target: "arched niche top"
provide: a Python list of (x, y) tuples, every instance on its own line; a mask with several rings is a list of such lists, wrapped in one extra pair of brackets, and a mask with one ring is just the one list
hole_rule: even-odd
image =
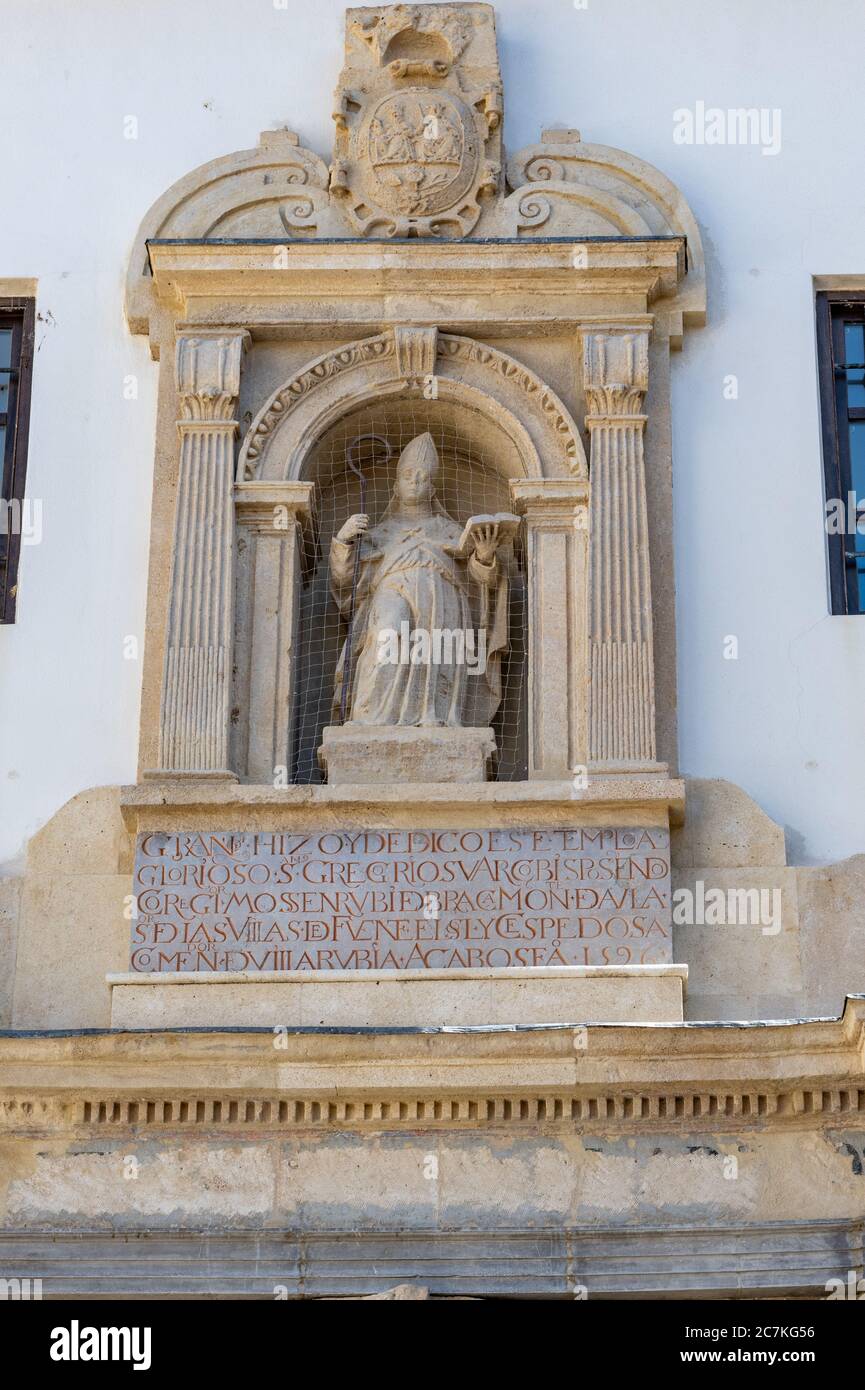
[(408, 391), (376, 392), (340, 416), (304, 449), (303, 457), (296, 460), (302, 483), (314, 483), (317, 498), (334, 486), (344, 488), (347, 451), (350, 440), (386, 439), (391, 447), (386, 456), (379, 445), (353, 456), (366, 470), (379, 468), (389, 476), (403, 446), (418, 434), (431, 431), (444, 464), (446, 456), (475, 464), (485, 481), (503, 485), (502, 501), (473, 510), (509, 509), (508, 481), (526, 478), (525, 460), (526, 441), (515, 437), (514, 422), (501, 413), (493, 416), (486, 410), (472, 407), (470, 392), (453, 395), (444, 390), (431, 400), (414, 389)]
[(588, 468), (582, 441), (571, 415), (556, 394), (536, 374), (510, 356), (480, 341), (431, 329), (402, 330), (398, 328), (326, 352), (311, 361), (270, 396), (253, 421), (240, 449), (238, 480), (299, 480), (305, 476), (306, 462), (321, 436), (339, 419), (368, 402), (420, 396), (458, 407), (475, 415), (477, 426), (500, 435), (513, 462), (503, 471), (528, 478), (588, 478)]
[(540, 236), (684, 236), (687, 240), (687, 274), (676, 295), (676, 305), (686, 325), (697, 326), (705, 324), (706, 302), (705, 262), (699, 226), (685, 198), (675, 184), (652, 165), (634, 155), (609, 146), (583, 143), (577, 131), (548, 131), (538, 144), (527, 146), (508, 158), (507, 181), (513, 190), (497, 212), (500, 235)]

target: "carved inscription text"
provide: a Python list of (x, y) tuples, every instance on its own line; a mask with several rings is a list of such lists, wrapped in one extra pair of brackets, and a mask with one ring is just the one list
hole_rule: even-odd
[(671, 960), (669, 833), (664, 828), (368, 830), (367, 831), (143, 833), (137, 839), (130, 967), (139, 972), (184, 972), (449, 969), (666, 963)]

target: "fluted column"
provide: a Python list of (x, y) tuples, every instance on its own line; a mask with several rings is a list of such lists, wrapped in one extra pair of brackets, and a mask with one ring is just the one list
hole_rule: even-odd
[(584, 387), (587, 406), (586, 424), (591, 436), (590, 573), (589, 631), (590, 677), (589, 763), (620, 766), (625, 770), (650, 769), (656, 761), (654, 675), (651, 586), (643, 440), (646, 417), (641, 411), (648, 384), (648, 329), (612, 326), (601, 331), (586, 331), (583, 340)]
[(160, 725), (160, 774), (230, 779), (228, 744), (232, 655), (234, 541), (234, 442), (239, 427), (235, 415), (240, 382), (241, 359), (248, 333), (208, 329), (177, 337), (176, 374), (181, 417), (178, 421), (180, 453)]
[(586, 762), (586, 589), (588, 480), (575, 478), (557, 479), (515, 479), (510, 482), (513, 509), (525, 516), (528, 583), (528, 719), (529, 779), (568, 780)]

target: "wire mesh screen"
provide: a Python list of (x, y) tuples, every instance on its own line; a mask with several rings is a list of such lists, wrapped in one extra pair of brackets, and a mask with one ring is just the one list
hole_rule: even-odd
[[(335, 682), (341, 653), (357, 622), (349, 618), (351, 603), (340, 612), (331, 590), (329, 565), (331, 541), (351, 515), (365, 514), (370, 518), (364, 549), (375, 545), (376, 531), (392, 499), (399, 457), (410, 441), (427, 432), (432, 436), (440, 460), (434, 488), (437, 502), (460, 528), (473, 516), (511, 511), (507, 478), (481, 456), (482, 450), (445, 403), (402, 398), (360, 410), (340, 421), (323, 436), (304, 471), (316, 484), (314, 525), (304, 542), (298, 661), (296, 671), (293, 779), (300, 784), (325, 781), (316, 757), (325, 725), (351, 720), (351, 669), (342, 698)], [(498, 549), (499, 574), (507, 575), (508, 641), (497, 658), (502, 697), (493, 718), (481, 721), (494, 729), (498, 753), (492, 775), (498, 780), (519, 780), (527, 776), (526, 699), (526, 590), (523, 552), (519, 533)], [(484, 678), (474, 671), (466, 680)], [(465, 716), (462, 723), (482, 722)]]

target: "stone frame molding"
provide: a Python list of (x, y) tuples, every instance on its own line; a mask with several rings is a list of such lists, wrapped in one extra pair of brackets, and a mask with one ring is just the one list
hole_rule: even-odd
[[(529, 778), (564, 779), (586, 758), (586, 628), (584, 615), (588, 542), (584, 518), (588, 500), (588, 469), (580, 433), (564, 404), (536, 373), (489, 344), (429, 327), (396, 326), (380, 334), (332, 349), (310, 362), (269, 395), (250, 426), (239, 453), (236, 491), (269, 483), (300, 486), (312, 451), (331, 426), (367, 402), (410, 399), (435, 378), (436, 399), (474, 412), (514, 445), (523, 476), (510, 478), (515, 504), (529, 517), (530, 551), (539, 563), (529, 565)], [(292, 728), (291, 706), (277, 684), (278, 718), (269, 708), (257, 711), (267, 727)], [(267, 764), (251, 756), (242, 772), (246, 780), (266, 780)], [(286, 744), (284, 755), (269, 765), (292, 767), (293, 749)], [(568, 596), (564, 623), (551, 622), (549, 616), (559, 611), (563, 595)], [(559, 689), (559, 679), (567, 684), (564, 698), (546, 696), (548, 685)], [(550, 546), (565, 545), (563, 565), (553, 562)], [(297, 574), (296, 545), (287, 564)], [(267, 657), (257, 665), (268, 672), (272, 663)], [(540, 508), (532, 504), (533, 493), (544, 499)], [(255, 605), (266, 601), (255, 586)], [(561, 540), (543, 539), (557, 532)]]
[[(512, 434), (526, 477), (569, 476), (587, 480), (588, 467), (580, 434), (568, 410), (554, 392), (530, 369), (493, 346), (475, 339), (431, 329), (410, 329), (397, 326), (373, 337), (342, 345), (311, 361), (273, 392), (255, 417), (242, 444), (238, 464), (238, 480), (301, 477), (310, 451), (333, 422), (370, 400), (421, 386), (423, 379), (436, 377), (437, 396), (485, 414)], [(279, 431), (290, 417), (292, 421), (292, 445), (283, 462), (270, 463)], [(409, 333), (417, 350), (417, 362), (407, 362)]]
[[(360, 238), (346, 210), (352, 188), (360, 189), (356, 141), (362, 105), (428, 82), (459, 97), (480, 92), (471, 117), (500, 140), (501, 104), (491, 6), (347, 12), (345, 74), (357, 71), (360, 87), (343, 80), (336, 105), (337, 141), (331, 169), (289, 131), (266, 132), (258, 149), (211, 162), (166, 192), (145, 217), (130, 262), (126, 307), (132, 331), (148, 331), (159, 358), (176, 332), (190, 341), (235, 332), (250, 348), (236, 399), (243, 435), (232, 487), (235, 588), (218, 610), (220, 661), (236, 668), (231, 698), (205, 719), (220, 729), (215, 743), (176, 709), (173, 613), (196, 598), (172, 580), (166, 602), (157, 574), (168, 547), (158, 535), (152, 551), (142, 722), (142, 771), (177, 805), (183, 778), (218, 783), (226, 806), (238, 777), (266, 793), (275, 768), (290, 767), (300, 537), (312, 518), (316, 492), (280, 494), (291, 519), (284, 531), (271, 524), (278, 491), (315, 481), (306, 475), (317, 442), (346, 414), (376, 400), (391, 406), (433, 390), (450, 412), (469, 411), (508, 446), (497, 453), (533, 555), (534, 594), (529, 596), (529, 780), (567, 788), (575, 768), (586, 766), (597, 785), (619, 787), (623, 804), (676, 806), (680, 795), (666, 773), (675, 760), (675, 638), (672, 567), (665, 531), (673, 508), (662, 468), (669, 434), (668, 353), (680, 345), (684, 325), (703, 322), (705, 291), (699, 229), (680, 192), (652, 166), (623, 152), (584, 143), (576, 130), (544, 130), (540, 143), (513, 154), (486, 188), (470, 235), (428, 226), (429, 236), (401, 239), (372, 219)], [(170, 505), (171, 461), (158, 477), (155, 515)], [(160, 388), (163, 414), (182, 411), (164, 368)], [(660, 566), (661, 608), (653, 612), (650, 573)], [(649, 441), (644, 450), (642, 400), (652, 400)], [(163, 686), (161, 713), (153, 718), (157, 662)], [(610, 528), (625, 535), (625, 546), (611, 546)], [(249, 716), (237, 733), (237, 699)], [(161, 726), (162, 753), (156, 757), (155, 723)]]

